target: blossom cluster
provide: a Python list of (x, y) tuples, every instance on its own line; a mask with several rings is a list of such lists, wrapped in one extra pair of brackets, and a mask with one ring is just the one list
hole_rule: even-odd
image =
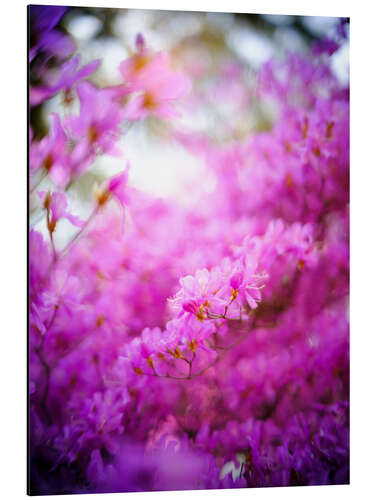
[[(294, 54), (267, 62), (257, 73), (256, 92), (251, 92), (239, 66), (224, 64), (221, 71), (232, 83), (216, 82), (215, 92), (233, 106), (250, 106), (255, 94), (259, 102), (271, 102), (277, 111), (271, 128), (219, 143), (208, 133), (189, 130), (178, 121), (180, 110), (212, 105), (211, 86), (196, 92), (195, 79), (205, 71), (199, 64), (186, 65), (185, 72), (174, 70), (170, 54), (153, 50), (139, 33), (132, 53), (119, 64), (121, 83), (100, 87), (91, 81), (101, 62), (97, 59), (81, 67), (73, 40), (60, 29), (59, 22), (66, 9), (58, 7), (30, 7), (30, 108), (38, 107), (55, 96), (61, 97), (66, 113), (50, 112), (48, 132), (42, 137), (30, 128), (29, 161), (30, 211), (39, 224), (29, 230), (29, 356), (30, 492), (38, 494), (225, 488), (348, 483), (349, 473), (349, 325), (347, 316), (349, 283), (349, 93), (333, 74), (327, 61), (340, 43), (326, 40), (304, 57)], [(152, 116), (169, 123), (169, 140), (201, 160), (207, 174), (215, 179), (214, 187), (187, 206), (169, 198), (158, 198), (131, 186), (131, 172), (137, 168), (136, 161), (130, 165), (119, 143), (134, 122), (142, 123)], [(124, 157), (124, 170), (92, 187), (88, 215), (78, 208), (71, 189), (91, 170), (97, 158)], [(57, 237), (69, 224), (74, 235), (64, 240)]]

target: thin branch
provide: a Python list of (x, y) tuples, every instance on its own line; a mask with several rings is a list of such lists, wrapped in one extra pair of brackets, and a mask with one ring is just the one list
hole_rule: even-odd
[(208, 365), (197, 372), (191, 374), (189, 378), (194, 378), (200, 376), (210, 368), (217, 364), (227, 353), (227, 352), (240, 343), (250, 334), (252, 330), (248, 330), (250, 331), (245, 331), (244, 334), (239, 337), (231, 344), (225, 348), (223, 348), (223, 351), (219, 354), (217, 356), (213, 362), (212, 362)]
[(35, 191), (46, 177), (47, 177), (47, 172), (48, 171), (44, 170), (43, 174), (42, 174), (37, 182), (32, 188), (30, 191), (30, 194), (33, 194)]
[(59, 255), (63, 256), (63, 255), (68, 253), (77, 241), (83, 234), (91, 223), (97, 214), (99, 210), (99, 206), (97, 204), (89, 217), (86, 221), (84, 225), (76, 234), (72, 239), (64, 248)]
[(178, 358), (185, 360), (189, 365), (189, 371), (188, 375), (183, 377), (172, 375), (168, 373), (164, 375), (158, 374), (153, 367), (153, 373), (143, 373), (143, 375), (160, 377), (161, 378), (167, 378), (177, 380), (189, 380), (197, 377), (201, 375), (209, 369), (215, 365), (224, 357), (227, 352), (240, 343), (250, 334), (252, 330), (247, 330), (230, 345), (224, 348), (222, 352), (216, 356), (215, 360), (200, 370), (192, 374), (192, 365), (195, 358), (195, 351), (190, 361), (185, 358)]

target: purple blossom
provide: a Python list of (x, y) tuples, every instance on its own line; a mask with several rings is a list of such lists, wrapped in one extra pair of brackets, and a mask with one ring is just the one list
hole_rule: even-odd
[(68, 56), (73, 52), (75, 47), (72, 39), (66, 35), (54, 29), (66, 11), (68, 7), (52, 6), (47, 6), (31, 5), (29, 8), (30, 37), (29, 58), (31, 62), (39, 51), (45, 51), (50, 54), (60, 56), (62, 59)]
[(78, 68), (80, 61), (80, 56), (76, 55), (62, 65), (57, 78), (57, 82), (50, 82), (50, 86), (45, 86), (31, 87), (29, 94), (29, 102), (31, 106), (35, 106), (59, 92), (64, 91), (64, 103), (65, 101), (68, 105), (72, 99), (72, 89), (78, 82), (87, 78), (97, 69), (100, 63), (100, 60), (93, 61), (79, 69)]

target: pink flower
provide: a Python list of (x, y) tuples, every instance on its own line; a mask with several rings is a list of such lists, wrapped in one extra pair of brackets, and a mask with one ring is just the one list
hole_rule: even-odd
[(205, 321), (201, 322), (193, 321), (187, 321), (183, 318), (179, 318), (176, 322), (175, 328), (176, 326), (180, 332), (181, 339), (181, 343), (186, 345), (191, 351), (195, 352), (198, 345), (202, 346), (204, 341), (214, 333), (215, 333), (216, 329), (213, 321)]
[(77, 277), (69, 275), (65, 270), (57, 270), (51, 277), (50, 289), (43, 292), (43, 305), (51, 310), (53, 307), (62, 306), (69, 312), (80, 307), (80, 303), (82, 295), (82, 290), (80, 284), (80, 282)]
[[(124, 117), (129, 120), (139, 120), (151, 115), (167, 118), (179, 116), (171, 103), (184, 96), (190, 88), (190, 82), (182, 73), (171, 71), (168, 54), (164, 52), (155, 52), (145, 47), (143, 36), (139, 34), (136, 39), (136, 45), (138, 52), (133, 56), (125, 60), (120, 64), (119, 69), (124, 83), (108, 89), (112, 97), (121, 101), (125, 96), (126, 100)], [(129, 100), (129, 94), (136, 92)]]
[(136, 36), (135, 44), (138, 51), (141, 52), (145, 47), (145, 41), (143, 35), (140, 33), (139, 32)]
[(163, 346), (165, 345), (166, 337), (164, 333), (160, 328), (156, 327), (157, 328), (145, 328), (142, 332), (141, 336), (143, 344), (148, 347), (150, 353), (156, 354), (161, 351), (164, 351), (165, 349)]
[(148, 81), (143, 93), (132, 98), (125, 108), (124, 116), (129, 120), (136, 120), (145, 118), (149, 116), (157, 116), (161, 118), (169, 118), (178, 117), (179, 115), (172, 102), (186, 95), (190, 88), (190, 81), (181, 73), (168, 71), (163, 73), (153, 75), (153, 78)]
[(260, 292), (262, 285), (263, 277), (257, 276), (248, 271), (250, 270), (241, 269), (236, 271), (232, 276), (230, 280), (231, 290), (232, 295), (231, 296), (233, 301), (237, 299), (237, 297), (244, 302), (248, 304), (251, 309), (254, 309), (258, 307), (258, 303), (260, 302), (262, 297)]
[(128, 173), (130, 166), (128, 162), (123, 172), (120, 173), (111, 178), (108, 183), (108, 191), (118, 200), (120, 204), (124, 206), (127, 200), (127, 196), (126, 189), (128, 181)]
[(46, 169), (52, 181), (60, 187), (64, 187), (68, 183), (70, 175), (70, 162), (67, 150), (67, 144), (68, 142), (66, 134), (61, 125), (60, 118), (57, 113), (50, 113), (49, 118), (51, 124), (49, 134), (39, 142), (32, 142), (30, 146), (30, 165), (32, 172), (42, 167)]
[(124, 207), (128, 200), (128, 194), (126, 189), (128, 181), (128, 173), (130, 166), (129, 161), (124, 170), (103, 183), (102, 187), (97, 188), (95, 194), (97, 203), (99, 206), (103, 205), (112, 197), (116, 198), (122, 207)]
[(78, 117), (72, 116), (67, 117), (65, 123), (73, 137), (80, 143), (76, 148), (79, 148), (81, 157), (92, 157), (99, 153), (106, 153), (117, 157), (121, 152), (116, 145), (119, 134), (119, 126), (123, 119), (123, 115), (120, 107), (112, 99), (112, 94), (104, 89), (99, 89), (89, 82), (82, 82), (76, 87), (80, 102), (80, 113)]
[(187, 276), (180, 279), (181, 288), (174, 297), (170, 301), (174, 309), (180, 310), (180, 315), (186, 314), (195, 316), (200, 321), (206, 320), (208, 311), (218, 314), (222, 314), (226, 304), (221, 292), (225, 284), (225, 276), (221, 273), (219, 269), (214, 269), (210, 271), (206, 269), (197, 270), (194, 276)]
[(67, 211), (67, 207), (68, 203), (65, 194), (61, 192), (56, 192), (52, 193), (52, 195), (50, 191), (42, 191), (37, 193), (44, 208), (50, 213), (48, 225), (51, 232), (54, 232), (57, 223), (60, 219), (65, 218), (70, 221), (72, 225), (79, 227), (83, 227), (85, 222), (77, 216), (72, 215)]
[(340, 46), (337, 42), (332, 39), (326, 37), (314, 43), (312, 47), (312, 51), (313, 55), (320, 56), (318, 55), (326, 54), (330, 56), (338, 50)]
[(153, 79), (158, 77), (159, 75), (166, 74), (169, 70), (169, 59), (167, 54), (163, 52), (156, 53), (149, 49), (141, 48), (141, 50), (133, 56), (125, 60), (120, 64), (119, 69), (124, 82), (123, 89), (127, 88), (133, 91), (144, 89), (152, 83)]
[(95, 60), (79, 69), (78, 68), (80, 60), (80, 56), (76, 55), (61, 66), (61, 69), (56, 82), (48, 86), (30, 87), (29, 100), (31, 106), (35, 106), (62, 90), (64, 91), (64, 102), (69, 103), (72, 98), (71, 91), (75, 84), (81, 80), (85, 79), (97, 70), (101, 60)]

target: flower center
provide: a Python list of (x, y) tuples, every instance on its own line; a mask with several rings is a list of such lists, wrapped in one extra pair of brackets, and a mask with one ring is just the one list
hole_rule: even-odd
[(99, 138), (99, 133), (95, 125), (90, 125), (88, 132), (88, 137), (91, 144), (94, 144)]

